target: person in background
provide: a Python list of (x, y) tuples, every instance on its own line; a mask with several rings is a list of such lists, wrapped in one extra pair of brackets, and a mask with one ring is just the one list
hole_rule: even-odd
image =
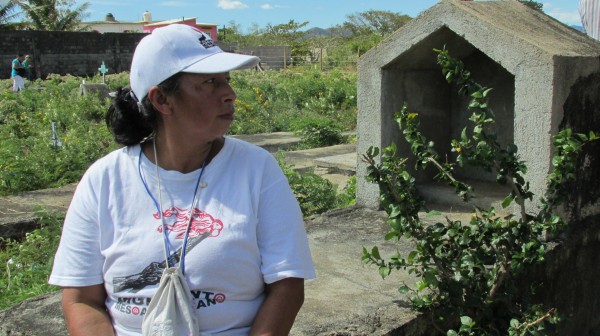
[(580, 0), (579, 5), (579, 12), (581, 19), (582, 24), (587, 35), (597, 40), (600, 40), (600, 0)]
[(25, 58), (26, 59), (22, 62), (22, 66), (25, 68), (26, 72), (26, 76), (27, 80), (31, 81), (32, 77), (32, 73), (33, 67), (30, 55), (26, 55)]
[[(230, 85), (230, 70), (252, 69), (259, 61), (258, 57), (223, 52), (205, 33), (186, 25), (173, 24), (155, 30), (141, 40), (134, 53), (130, 74), (131, 89), (119, 88), (105, 119), (117, 142), (125, 146), (92, 164), (79, 183), (68, 211), (49, 283), (61, 286), (64, 314), (70, 335), (207, 335), (222, 336), (255, 335), (288, 335), (304, 299), (304, 279), (314, 278), (315, 274), (301, 211), (286, 178), (273, 155), (259, 147), (225, 135), (234, 119), (236, 94)], [(169, 297), (166, 288), (173, 288), (174, 297)]]
[(17, 54), (16, 58), (12, 60), (11, 76), (13, 83), (13, 91), (18, 92), (24, 89), (25, 85), (24, 81), (23, 76), (26, 76), (26, 70), (21, 63), (25, 60), (24, 54)]

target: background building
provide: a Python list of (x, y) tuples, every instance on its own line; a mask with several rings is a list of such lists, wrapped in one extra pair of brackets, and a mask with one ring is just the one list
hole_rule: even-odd
[(112, 13), (107, 14), (104, 21), (83, 22), (81, 25), (86, 30), (99, 33), (151, 33), (154, 29), (172, 24), (183, 24), (198, 28), (209, 35), (213, 40), (218, 41), (218, 35), (217, 24), (203, 23), (196, 23), (196, 17), (175, 19), (163, 21), (153, 21), (151, 13), (147, 10), (143, 15), (143, 21), (127, 22), (118, 21)]

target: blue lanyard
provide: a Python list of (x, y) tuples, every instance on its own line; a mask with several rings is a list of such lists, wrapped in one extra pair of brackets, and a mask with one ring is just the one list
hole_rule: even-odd
[[(162, 227), (166, 256), (167, 268), (176, 265), (171, 254), (167, 231), (162, 211), (162, 207), (152, 194), (146, 182), (143, 177), (141, 166), (141, 160), (143, 151), (140, 144), (140, 152), (138, 160), (138, 173), (146, 191), (152, 200), (160, 216)], [(194, 196), (190, 210), (189, 216), (190, 216), (186, 230), (181, 252), (180, 265), (183, 274), (185, 274), (185, 257), (189, 233), (193, 219), (193, 212), (198, 200), (198, 191), (201, 179), (203, 174), (207, 159), (206, 158), (202, 165), (201, 169), (194, 192)], [(156, 179), (161, 179), (158, 175)], [(159, 187), (160, 189), (160, 182)]]

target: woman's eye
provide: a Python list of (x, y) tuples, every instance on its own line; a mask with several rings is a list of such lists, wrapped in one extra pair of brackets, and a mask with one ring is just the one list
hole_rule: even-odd
[(214, 84), (215, 82), (215, 78), (212, 78), (207, 80), (206, 79), (205, 83), (210, 84)]

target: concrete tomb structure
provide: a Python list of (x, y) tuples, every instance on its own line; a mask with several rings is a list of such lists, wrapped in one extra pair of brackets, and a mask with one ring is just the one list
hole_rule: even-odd
[[(578, 80), (600, 73), (600, 43), (540, 12), (514, 1), (471, 1), (443, 0), (410, 22), (363, 56), (359, 62), (358, 99), (358, 150), (357, 177), (366, 176), (366, 165), (360, 158), (371, 145), (381, 148), (397, 143), (401, 157), (412, 156), (393, 116), (406, 102), (410, 111), (420, 114), (422, 134), (435, 142), (437, 152), (444, 158), (454, 159), (449, 140), (459, 138), (461, 130), (468, 124), (467, 97), (458, 96), (456, 87), (448, 85), (437, 64), (434, 49), (448, 49), (452, 57), (462, 60), (474, 79), (484, 86), (493, 88), (490, 98), (490, 105), (496, 117), (495, 131), (501, 144), (516, 143), (520, 156), (528, 166), (527, 176), (537, 200), (545, 189), (545, 179), (551, 168), (552, 136), (558, 132), (564, 120), (566, 99), (581, 94), (598, 98), (599, 92), (582, 92), (588, 89), (580, 85), (574, 85)], [(500, 191), (495, 183), (495, 175), (467, 169), (457, 170), (456, 175), (475, 185), (475, 192), (489, 190), (501, 200), (508, 193)], [(375, 208), (379, 207), (379, 193), (378, 186), (357, 178), (357, 201), (359, 205)], [(427, 194), (433, 174), (418, 172), (417, 183), (427, 195), (444, 195), (443, 188)], [(488, 206), (496, 204), (480, 194), (479, 200), (489, 202), (479, 206)], [(579, 110), (570, 112), (575, 114), (592, 113)]]

